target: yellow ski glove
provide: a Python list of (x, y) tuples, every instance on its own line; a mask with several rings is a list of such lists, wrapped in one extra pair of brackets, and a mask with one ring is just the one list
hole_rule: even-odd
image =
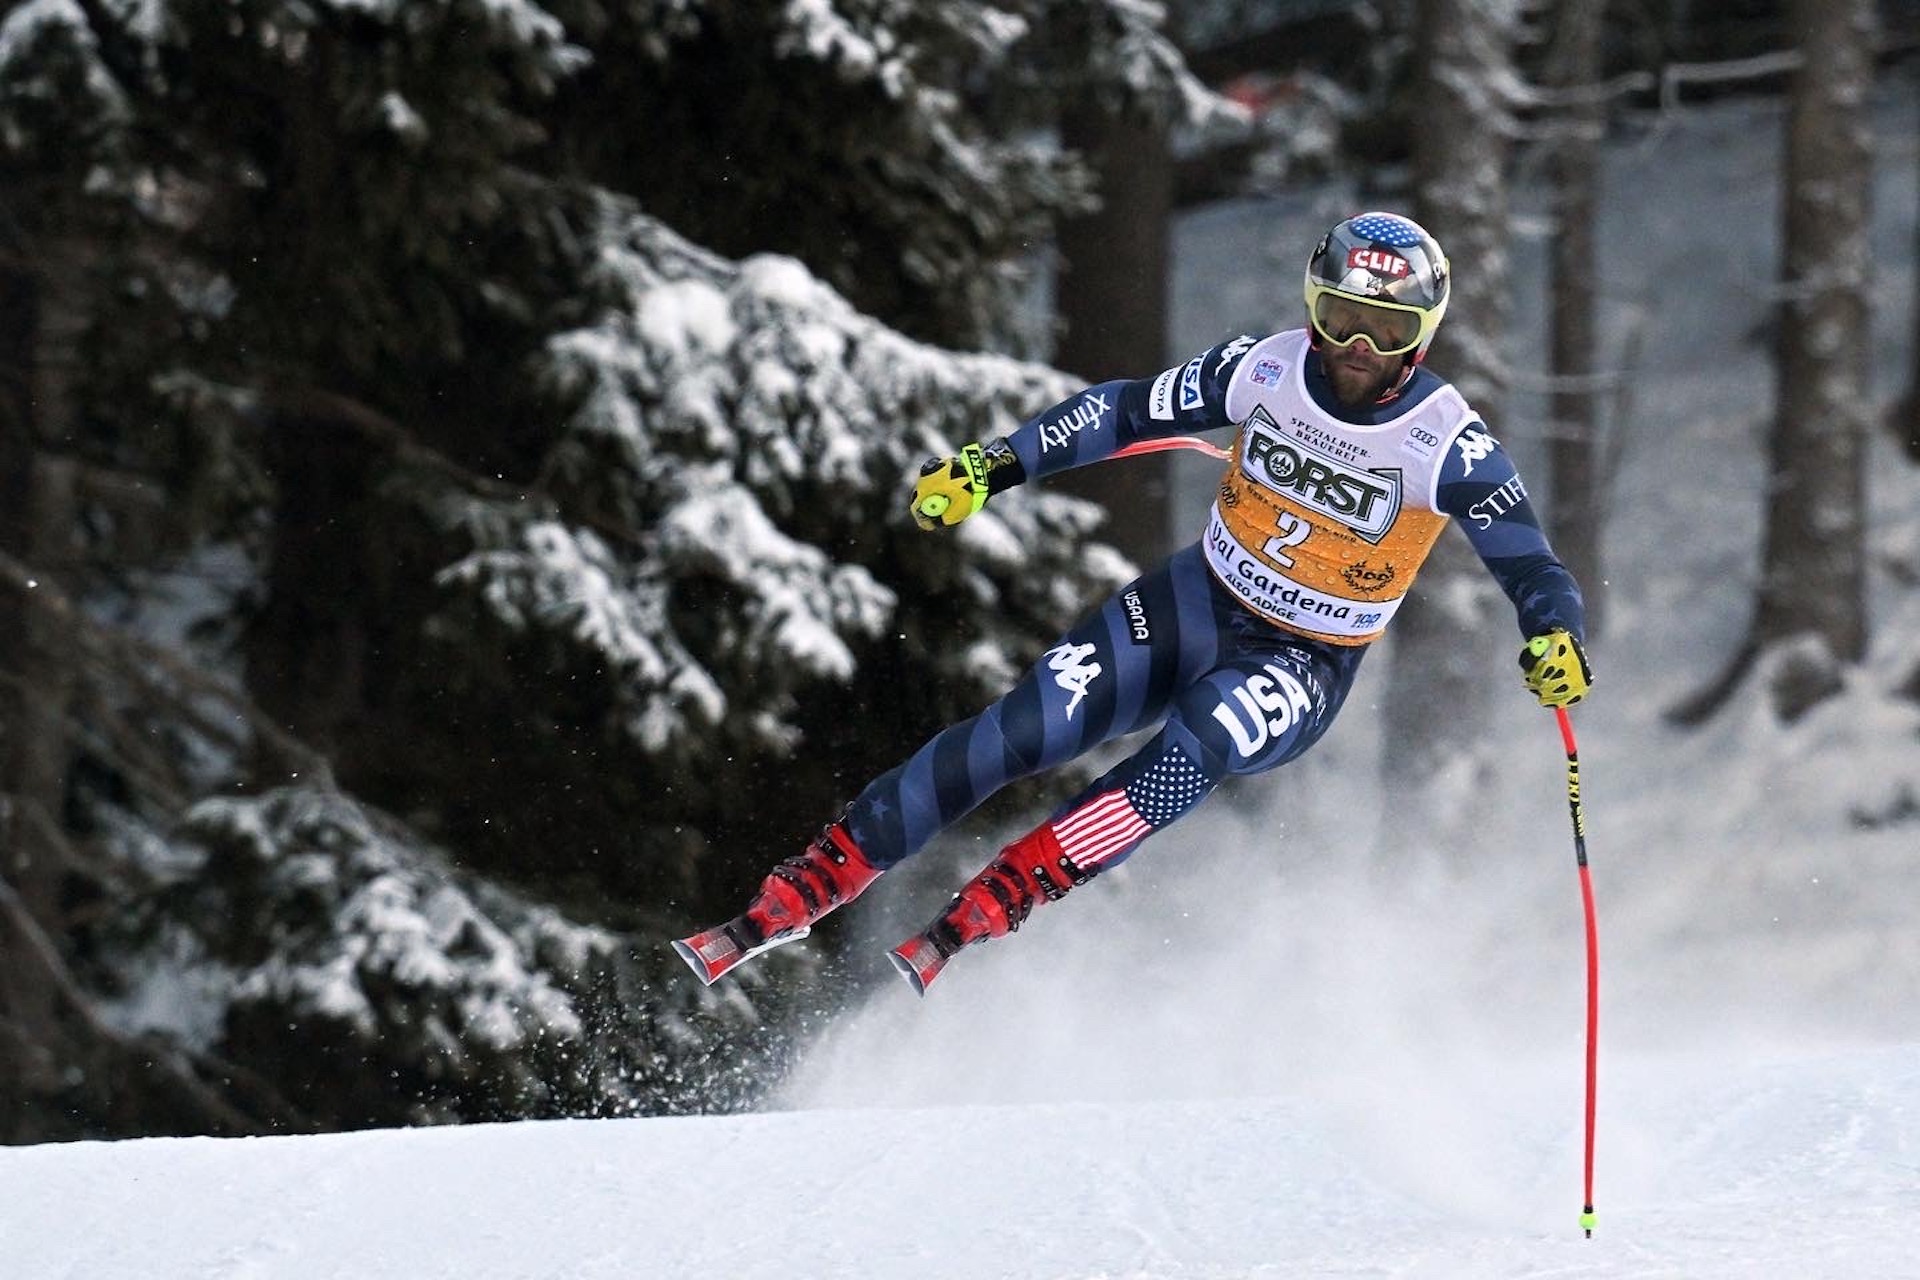
[(1580, 702), (1588, 693), (1591, 680), (1591, 671), (1579, 640), (1565, 629), (1558, 628), (1529, 639), (1519, 658), (1526, 685), (1545, 707), (1561, 707)]
[(956, 456), (943, 459), (930, 459), (923, 465), (915, 487), (912, 503), (913, 518), (922, 530), (931, 530), (943, 525), (955, 525), (983, 508), (990, 494), (988, 479), (989, 465), (985, 450), (979, 443), (970, 443)]

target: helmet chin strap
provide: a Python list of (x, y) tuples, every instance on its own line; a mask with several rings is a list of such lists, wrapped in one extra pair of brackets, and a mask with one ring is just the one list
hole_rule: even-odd
[(1390, 387), (1376, 400), (1375, 404), (1385, 404), (1397, 399), (1410, 379), (1422, 358), (1422, 354), (1415, 354), (1404, 359), (1401, 371)]

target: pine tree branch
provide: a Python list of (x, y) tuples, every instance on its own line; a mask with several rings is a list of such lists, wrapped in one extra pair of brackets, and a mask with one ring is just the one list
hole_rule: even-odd
[[(231, 726), (221, 725), (195, 704), (196, 697), (210, 699), (244, 722), (260, 741), (320, 787), (336, 789), (329, 760), (283, 730), (251, 700), (167, 650), (94, 622), (44, 576), (10, 555), (0, 551), (0, 582), (17, 590), (26, 603), (58, 626), (72, 640), (71, 651), (105, 663), (113, 672), (163, 700), (168, 710), (215, 740), (232, 740)], [(154, 673), (159, 672), (179, 687), (171, 688)], [(173, 794), (176, 788), (157, 786), (165, 794)]]
[[(99, 1019), (90, 996), (79, 987), (54, 943), (8, 883), (0, 879), (0, 952), (9, 957), (11, 982), (41, 986), (51, 992), (69, 1030), (82, 1040), (82, 1048), (103, 1056), (123, 1076), (142, 1068), (160, 1072), (162, 1086), (175, 1095), (174, 1102), (185, 1104), (186, 1115), (213, 1130), (236, 1135), (261, 1133), (260, 1123), (231, 1106), (182, 1065), (173, 1054), (136, 1043)], [(23, 1046), (36, 1051), (46, 1049), (34, 1028), (15, 1017), (0, 1015), (0, 1024)]]
[(473, 494), (505, 502), (517, 502), (531, 499), (548, 500), (545, 495), (526, 486), (510, 484), (475, 472), (420, 441), (413, 432), (372, 406), (341, 393), (310, 385), (275, 384), (258, 391), (254, 409), (263, 422), (276, 417), (292, 417), (346, 426), (364, 438), (387, 447), (406, 463), (423, 468)]

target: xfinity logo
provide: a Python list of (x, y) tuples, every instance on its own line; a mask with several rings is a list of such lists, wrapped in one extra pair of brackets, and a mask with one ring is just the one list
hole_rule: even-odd
[(1295, 440), (1283, 436), (1263, 408), (1257, 408), (1245, 425), (1242, 470), (1249, 478), (1351, 528), (1367, 541), (1377, 542), (1395, 522), (1401, 506), (1401, 474), (1398, 468), (1363, 470), (1324, 455)]
[(1089, 392), (1064, 416), (1041, 426), (1039, 431), (1043, 453), (1054, 448), (1067, 447), (1074, 435), (1087, 428), (1097, 428), (1110, 410), (1106, 398)]

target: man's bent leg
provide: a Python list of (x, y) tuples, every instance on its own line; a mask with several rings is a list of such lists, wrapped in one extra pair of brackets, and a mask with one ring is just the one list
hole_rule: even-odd
[(718, 926), (674, 943), (675, 950), (707, 986), (745, 960), (772, 947), (805, 937), (812, 924), (829, 912), (859, 896), (881, 873), (868, 861), (841, 821), (832, 822), (800, 853), (775, 866), (741, 916)]
[(894, 948), (889, 958), (921, 994), (953, 955), (968, 945), (1016, 931), (1038, 904), (1056, 900), (1127, 855), (1154, 830), (1180, 816), (1212, 791), (1218, 782), (1196, 765), (1183, 729), (1170, 723), (1151, 743), (1094, 784), (1064, 810), (1007, 847), (963, 889), (926, 929)]
[(903, 860), (1010, 782), (1062, 764), (1111, 739), (1157, 721), (1168, 711), (1177, 690), (1219, 660), (1221, 640), (1206, 605), (1206, 586), (1179, 577), (1207, 573), (1197, 554), (1176, 559), (1120, 591), (1047, 650), (1008, 692), (976, 716), (942, 730), (903, 763), (872, 781), (848, 807), (847, 826), (876, 866), (887, 868)]
[[(1183, 631), (1183, 598), (1205, 598), (1189, 582), (1175, 583), (1175, 568), (1161, 567), (1114, 596), (1044, 654), (1015, 686), (980, 714), (938, 733), (905, 762), (869, 784), (822, 837), (771, 875), (742, 917), (675, 944), (682, 957), (708, 983), (761, 949), (803, 936), (808, 928), (1010, 781), (1056, 765), (1163, 715), (1176, 687), (1218, 654), (1211, 619), (1202, 619)], [(1154, 617), (1156, 629), (1143, 637), (1143, 617)], [(1195, 554), (1185, 572), (1206, 572)]]
[(1249, 655), (1211, 673), (1181, 694), (1166, 726), (1147, 745), (1091, 785), (1052, 818), (1007, 848), (962, 890), (926, 930), (902, 943), (889, 957), (921, 994), (953, 955), (966, 946), (1015, 931), (1038, 904), (1054, 900), (1106, 868), (1123, 862), (1148, 836), (1190, 812), (1229, 775), (1263, 772), (1300, 755), (1327, 730), (1349, 687), (1360, 656), (1311, 645), (1290, 645)]

